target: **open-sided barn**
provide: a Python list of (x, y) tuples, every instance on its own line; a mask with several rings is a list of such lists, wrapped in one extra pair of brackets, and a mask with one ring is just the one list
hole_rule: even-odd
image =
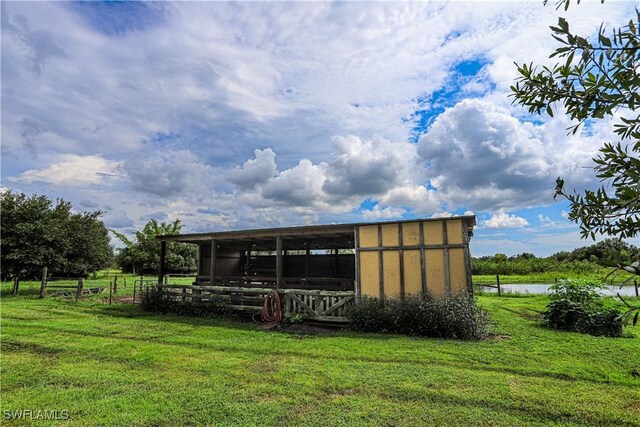
[(373, 223), (339, 224), (158, 236), (161, 246), (160, 281), (165, 275), (166, 243), (171, 241), (198, 244), (199, 251), (197, 276), (186, 297), (192, 301), (206, 301), (207, 295), (217, 292), (228, 294), (234, 307), (241, 310), (256, 310), (260, 308), (265, 295), (275, 288), (283, 297), (285, 312), (298, 313), (307, 318), (337, 321), (344, 320), (349, 304), (365, 296), (384, 298), (427, 292), (436, 297), (472, 292), (469, 245), (475, 223), (475, 216), (458, 216), (454, 217)]

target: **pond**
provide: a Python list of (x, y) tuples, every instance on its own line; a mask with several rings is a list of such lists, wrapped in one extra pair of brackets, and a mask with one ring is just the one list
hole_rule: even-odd
[[(504, 293), (538, 294), (546, 294), (550, 293), (549, 288), (553, 284), (501, 284), (501, 291)], [(614, 296), (618, 293), (623, 296), (636, 296), (636, 291), (633, 285), (631, 286), (625, 286), (621, 288), (618, 286), (607, 286), (600, 290), (600, 294), (608, 296)], [(494, 287), (480, 286), (480, 285), (475, 288), (483, 292), (496, 293), (497, 289)]]

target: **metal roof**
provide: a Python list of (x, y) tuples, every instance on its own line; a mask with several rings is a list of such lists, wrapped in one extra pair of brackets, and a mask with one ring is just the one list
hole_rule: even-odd
[(463, 215), (450, 217), (377, 222), (302, 226), (214, 232), (156, 236), (158, 241), (169, 241), (191, 243), (204, 243), (215, 239), (218, 243), (224, 243), (225, 247), (235, 247), (245, 249), (250, 247), (256, 250), (272, 250), (275, 244), (274, 238), (279, 236), (283, 238), (283, 245), (290, 249), (301, 249), (305, 248), (314, 249), (353, 248), (354, 227), (383, 224), (393, 224), (432, 221), (439, 221), (455, 219), (466, 219), (468, 230), (472, 231), (476, 223), (475, 215)]

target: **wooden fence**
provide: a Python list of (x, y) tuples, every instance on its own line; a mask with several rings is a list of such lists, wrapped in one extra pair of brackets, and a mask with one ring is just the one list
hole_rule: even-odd
[[(280, 289), (276, 290), (282, 298), (283, 312), (287, 314), (299, 314), (302, 318), (311, 320), (337, 322), (347, 322), (346, 314), (349, 307), (355, 300), (355, 293), (351, 291), (335, 291), (292, 289)], [(257, 313), (261, 310), (267, 294), (274, 290), (273, 288), (242, 287), (232, 286), (186, 286), (161, 284), (156, 286), (165, 292), (166, 297), (178, 304), (189, 304), (206, 307), (220, 294), (228, 297), (232, 308), (236, 311)], [(150, 285), (143, 282), (136, 283), (139, 287), (138, 296)]]

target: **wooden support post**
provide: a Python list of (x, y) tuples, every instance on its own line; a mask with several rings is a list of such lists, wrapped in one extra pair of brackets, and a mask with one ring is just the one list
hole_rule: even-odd
[(18, 294), (19, 286), (19, 276), (15, 275), (13, 279), (14, 279), (14, 283), (12, 291), (12, 295), (16, 295)]
[(308, 245), (308, 241), (304, 244), (306, 245), (305, 258), (305, 279), (308, 279), (309, 277), (310, 263), (310, 250)]
[[(110, 282), (109, 285), (109, 297), (108, 304), (111, 305), (112, 303), (112, 296), (113, 282)], [(135, 299), (135, 296), (134, 297)]]
[(334, 249), (334, 277), (340, 277), (340, 268), (339, 251), (338, 249)]
[(47, 267), (44, 267), (42, 273), (41, 283), (40, 294), (39, 298), (43, 298), (46, 296), (47, 276)]
[(215, 238), (210, 241), (210, 247), (211, 245), (210, 252), (210, 286), (215, 286), (216, 268), (217, 246)]
[(80, 298), (82, 294), (84, 285), (84, 279), (81, 277), (78, 281), (78, 285), (77, 289), (76, 300)]
[(276, 239), (276, 289), (280, 289), (282, 283), (283, 269), (282, 255), (283, 247), (282, 237), (278, 236)]
[(113, 282), (113, 293), (116, 293), (117, 295), (117, 286), (118, 276), (116, 275)]
[(497, 286), (498, 296), (501, 296), (501, 288), (499, 275), (496, 275), (496, 280)]
[(354, 226), (354, 246), (355, 268), (355, 284), (354, 282), (355, 299), (356, 303), (359, 303), (361, 299), (360, 280), (360, 268), (359, 255), (360, 257), (359, 250), (359, 231), (358, 226)]
[(162, 283), (163, 278), (166, 273), (166, 241), (161, 241), (160, 254), (160, 261), (159, 270), (158, 283)]

